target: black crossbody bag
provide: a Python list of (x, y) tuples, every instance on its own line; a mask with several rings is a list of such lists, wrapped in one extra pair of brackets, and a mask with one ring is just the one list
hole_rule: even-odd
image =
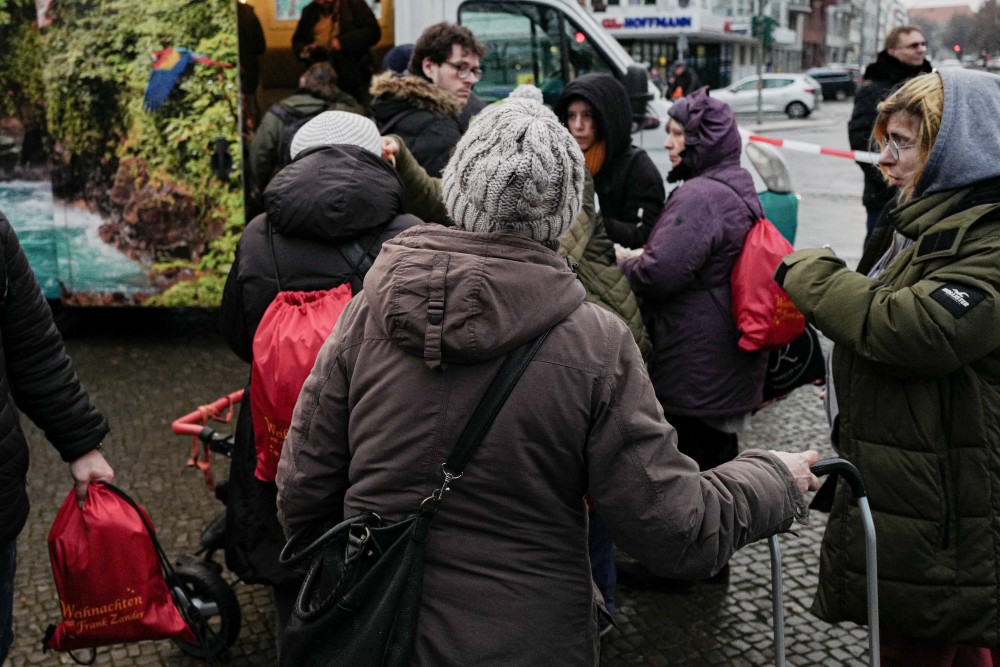
[(395, 524), (387, 524), (376, 514), (370, 511), (345, 520), (300, 550), (301, 533), (292, 536), (280, 555), (281, 564), (291, 568), (308, 562), (308, 568), (293, 609), (278, 661), (284, 667), (331, 666), (372, 667), (402, 667), (410, 664), (421, 602), (425, 546), (430, 522), (453, 481), (461, 477), (465, 467), (548, 332), (544, 333), (509, 353), (476, 408), (443, 468), (443, 484), (419, 504), (414, 514)]

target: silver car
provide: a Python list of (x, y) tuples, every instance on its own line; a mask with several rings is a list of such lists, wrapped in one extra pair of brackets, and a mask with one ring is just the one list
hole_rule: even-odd
[(820, 84), (810, 76), (798, 73), (792, 74), (769, 74), (763, 74), (759, 80), (757, 76), (747, 77), (737, 81), (728, 87), (711, 90), (710, 96), (727, 102), (735, 113), (753, 112), (757, 111), (758, 89), (761, 88), (762, 112), (784, 112), (791, 118), (805, 118), (813, 111), (819, 108), (819, 103), (822, 93)]

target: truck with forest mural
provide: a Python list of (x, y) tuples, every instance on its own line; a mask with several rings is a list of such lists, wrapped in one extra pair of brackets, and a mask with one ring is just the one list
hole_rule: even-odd
[[(15, 228), (48, 299), (69, 306), (108, 305), (217, 306), (244, 221), (244, 143), (252, 135), (254, 115), (293, 91), (304, 66), (291, 50), (291, 37), (306, 0), (0, 0), (0, 208)], [(553, 100), (566, 82), (588, 71), (607, 71), (621, 79), (642, 109), (651, 98), (646, 73), (575, 0), (367, 0), (381, 23), (382, 40), (373, 51), (374, 63), (395, 43), (412, 42), (427, 25), (444, 19), (466, 24), (487, 43), (486, 74), (475, 90), (487, 100), (500, 99), (519, 83), (535, 83)], [(240, 57), (238, 5), (258, 23), (267, 46), (259, 55), (259, 87), (241, 92)], [(255, 99), (256, 112), (247, 108), (247, 98)]]

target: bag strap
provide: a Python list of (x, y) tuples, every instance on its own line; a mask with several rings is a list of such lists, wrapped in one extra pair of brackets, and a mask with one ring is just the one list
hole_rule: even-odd
[(275, 279), (277, 284), (278, 292), (283, 291), (275, 251), (273, 239), (273, 228), (269, 217), (265, 213), (265, 219), (267, 227), (267, 237), (275, 275)]
[(762, 211), (762, 215), (757, 214), (746, 200), (735, 187), (730, 182), (709, 176), (705, 176), (705, 177), (728, 187), (747, 208), (750, 212), (755, 224), (758, 219), (762, 218), (766, 218), (766, 212)]
[(510, 352), (485, 393), (462, 433), (445, 466), (454, 474), (461, 475), (465, 467), (497, 416), (523, 373), (549, 333), (545, 331), (534, 339)]
[(466, 466), (496, 418), (519, 379), (551, 330), (547, 330), (540, 335), (508, 353), (503, 363), (483, 395), (458, 440), (446, 463), (442, 465), (444, 476), (444, 483), (421, 503), (419, 514), (429, 517), (436, 512), (445, 491), (449, 490), (451, 482), (461, 477)]
[(383, 227), (375, 231), (366, 247), (363, 247), (360, 240), (355, 239), (352, 243), (344, 245), (338, 245), (336, 248), (341, 255), (353, 269), (347, 282), (356, 275), (362, 281), (373, 264), (371, 256), (371, 250), (375, 245), (385, 228)]

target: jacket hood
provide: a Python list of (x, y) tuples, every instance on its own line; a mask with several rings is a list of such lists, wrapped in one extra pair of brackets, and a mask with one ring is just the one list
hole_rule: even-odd
[(682, 164), (687, 165), (691, 176), (698, 176), (709, 170), (722, 166), (739, 164), (742, 143), (737, 124), (731, 109), (727, 103), (710, 97), (707, 86), (698, 89), (690, 94), (675, 101), (668, 111), (668, 115), (683, 126), (685, 135), (685, 148), (682, 154)]
[(1000, 177), (1000, 162), (995, 157), (1000, 154), (1000, 136), (996, 131), (996, 122), (1000, 115), (1000, 76), (984, 72), (959, 68), (947, 68), (937, 72), (943, 82), (944, 104), (939, 132), (914, 191), (915, 196), (960, 188), (988, 179)]
[(385, 72), (373, 78), (370, 91), (373, 98), (372, 107), (377, 121), (383, 122), (407, 108), (414, 107), (442, 115), (456, 117), (463, 107), (459, 98), (449, 92), (435, 86), (429, 81), (416, 75), (400, 75), (393, 72)]
[(863, 77), (865, 81), (869, 80), (884, 81), (892, 83), (899, 83), (923, 73), (930, 73), (933, 69), (931, 64), (925, 59), (921, 65), (915, 66), (908, 65), (889, 55), (887, 51), (883, 50), (877, 56), (876, 61), (866, 67)]
[(264, 192), (265, 211), (274, 230), (286, 236), (332, 242), (340, 242), (364, 236), (387, 224), (403, 211), (404, 188), (399, 178), (389, 162), (357, 146), (335, 145), (309, 149), (276, 174)]
[(623, 85), (611, 75), (599, 73), (589, 73), (573, 81), (566, 85), (557, 102), (554, 109), (562, 124), (566, 124), (569, 104), (576, 98), (583, 99), (591, 106), (596, 117), (601, 134), (604, 138), (608, 159), (612, 159), (622, 152), (631, 144), (632, 112), (629, 97)]
[(475, 363), (503, 355), (565, 319), (584, 301), (584, 290), (564, 258), (525, 236), (511, 232), (474, 233), (431, 224), (408, 229), (383, 244), (380, 254), (365, 278), (364, 291), (372, 312), (390, 338), (408, 352), (423, 359), (432, 368), (445, 363)]

